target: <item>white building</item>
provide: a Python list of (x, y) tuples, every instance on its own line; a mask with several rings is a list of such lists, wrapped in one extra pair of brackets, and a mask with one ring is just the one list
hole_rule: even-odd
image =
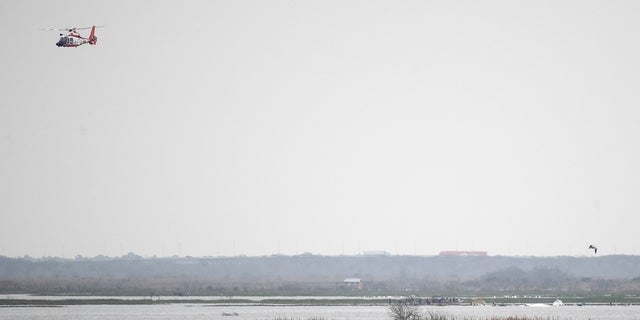
[(345, 279), (344, 279), (343, 283), (346, 288), (359, 289), (363, 288), (362, 287), (362, 280), (359, 278), (347, 278)]

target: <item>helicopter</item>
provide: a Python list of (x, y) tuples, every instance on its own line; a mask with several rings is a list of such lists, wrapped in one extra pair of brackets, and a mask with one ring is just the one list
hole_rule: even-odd
[[(84, 44), (96, 45), (98, 39), (95, 33), (95, 28), (100, 28), (103, 26), (94, 26), (88, 27), (76, 27), (72, 28), (48, 29), (50, 30), (65, 31), (67, 34), (60, 33), (60, 38), (56, 45), (56, 46), (61, 47), (77, 47)], [(85, 30), (87, 29), (91, 29), (90, 35), (86, 38), (82, 37), (78, 32), (78, 30)]]

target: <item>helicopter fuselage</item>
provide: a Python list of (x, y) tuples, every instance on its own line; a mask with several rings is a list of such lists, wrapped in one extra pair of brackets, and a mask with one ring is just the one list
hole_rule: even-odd
[(79, 46), (88, 42), (87, 40), (79, 36), (80, 35), (68, 34), (70, 35), (62, 36), (56, 44), (56, 46), (61, 47), (75, 47)]
[[(66, 30), (69, 32), (66, 34), (60, 34), (60, 38), (56, 45), (56, 46), (61, 47), (77, 47), (84, 44), (96, 45), (98, 39), (95, 33), (96, 26), (92, 26), (90, 35), (86, 38), (81, 36), (76, 30), (76, 28)], [(87, 29), (85, 28), (78, 28), (81, 29)]]

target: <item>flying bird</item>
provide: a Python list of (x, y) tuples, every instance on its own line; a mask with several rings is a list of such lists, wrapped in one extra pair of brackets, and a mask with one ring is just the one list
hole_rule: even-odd
[(597, 253), (598, 248), (597, 247), (593, 245), (589, 245), (589, 248), (587, 249), (594, 249), (594, 254), (598, 254)]

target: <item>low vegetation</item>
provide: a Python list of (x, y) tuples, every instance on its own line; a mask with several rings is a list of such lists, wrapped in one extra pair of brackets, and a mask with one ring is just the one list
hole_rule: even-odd
[(405, 303), (395, 303), (388, 306), (391, 317), (395, 320), (419, 320), (423, 318), (421, 315), (419, 310), (417, 306)]
[(446, 314), (435, 312), (427, 312), (426, 314), (422, 314), (417, 306), (404, 303), (397, 303), (389, 306), (389, 312), (393, 320), (559, 320), (558, 318), (540, 317), (509, 316), (505, 317), (496, 317), (496, 316), (481, 318), (483, 317), (477, 317), (445, 315)]
[[(435, 313), (431, 312), (424, 315), (420, 316), (416, 318), (412, 317), (415, 315), (408, 315), (411, 317), (406, 319), (425, 320), (562, 320), (562, 319), (550, 317), (531, 317), (521, 316), (493, 317), (477, 318), (479, 317), (461, 317), (446, 315), (439, 313)], [(332, 320), (321, 317), (312, 317), (303, 319), (299, 318), (281, 317), (275, 317), (277, 318), (265, 319), (266, 320)], [(394, 316), (393, 320), (400, 320), (400, 318), (395, 318)], [(396, 309), (394, 312), (401, 311)], [(405, 312), (408, 310), (404, 310), (401, 312)], [(405, 305), (405, 307), (411, 307), (406, 305)]]

